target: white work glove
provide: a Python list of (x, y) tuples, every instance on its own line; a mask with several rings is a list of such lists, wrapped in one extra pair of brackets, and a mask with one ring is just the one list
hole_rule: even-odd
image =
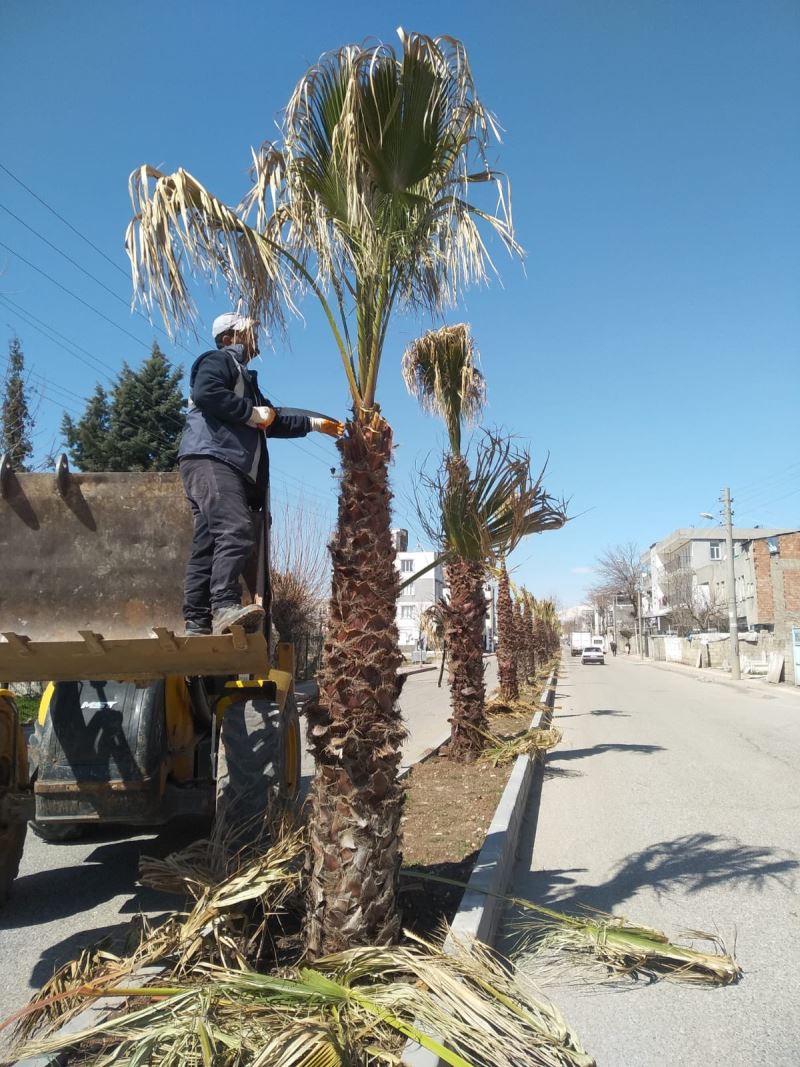
[(265, 430), (269, 427), (276, 417), (276, 413), (275, 409), (269, 406), (254, 406), (250, 417), (247, 422), (247, 425), (259, 429)]
[(335, 438), (339, 438), (343, 435), (345, 427), (343, 422), (335, 420), (312, 416), (310, 420), (312, 430), (323, 433)]

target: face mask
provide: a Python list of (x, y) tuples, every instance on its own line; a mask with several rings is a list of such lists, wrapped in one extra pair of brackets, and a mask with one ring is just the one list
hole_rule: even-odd
[(244, 347), (242, 344), (232, 344), (226, 347), (231, 351), (238, 362), (244, 365), (248, 362), (247, 358), (245, 354)]

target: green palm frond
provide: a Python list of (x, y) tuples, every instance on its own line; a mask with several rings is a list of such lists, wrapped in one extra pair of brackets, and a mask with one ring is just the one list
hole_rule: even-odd
[(715, 986), (734, 984), (739, 981), (743, 973), (735, 958), (718, 935), (699, 931), (689, 931), (684, 935), (690, 940), (708, 942), (715, 951), (707, 952), (674, 943), (660, 930), (629, 922), (626, 918), (587, 909), (582, 915), (565, 913), (527, 899), (495, 893), (425, 870), (402, 869), (402, 877), (471, 889), (503, 901), (533, 915), (531, 919), (517, 921), (516, 926), (521, 936), (512, 957), (516, 961), (527, 959), (544, 978), (554, 960), (578, 964), (589, 957), (604, 964), (612, 974), (635, 978), (639, 976)]
[(559, 529), (567, 521), (566, 504), (547, 493), (542, 484), (544, 469), (534, 478), (529, 453), (515, 445), (512, 439), (486, 431), (477, 445), (471, 472), (465, 460), (457, 466), (447, 462), (435, 476), (421, 475), (421, 483), (432, 502), (433, 514), (427, 514), (419, 501), (418, 510), (426, 532), (450, 555), (467, 560), (492, 564), (507, 556), (529, 534)]
[(446, 427), (453, 456), (461, 455), (461, 425), (468, 426), (474, 424), (486, 403), (486, 380), (476, 365), (477, 353), (467, 324), (456, 324), (427, 332), (408, 346), (403, 356), (402, 373), (408, 391), (419, 400), (424, 411), (442, 417)]

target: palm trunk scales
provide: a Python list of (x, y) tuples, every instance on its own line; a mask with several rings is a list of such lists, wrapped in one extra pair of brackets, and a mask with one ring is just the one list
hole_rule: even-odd
[(486, 602), (484, 591), (484, 567), (482, 563), (460, 559), (448, 564), (447, 571), (450, 599), (447, 617), (447, 643), (449, 659), (449, 679), (452, 712), (450, 754), (454, 760), (468, 759), (482, 750), (484, 739), (478, 731), (487, 729), (484, 706), (485, 695), (483, 653), (483, 640), (485, 628)]
[(392, 445), (391, 430), (379, 414), (350, 421), (346, 436), (341, 440), (342, 478), (336, 531), (332, 542), (333, 580), (328, 629), (321, 666), (319, 704), (308, 713), (308, 739), (316, 761), (311, 797), (308, 905), (306, 935), (311, 958), (362, 944), (391, 944), (400, 932), (398, 897), (403, 792), (397, 779), (404, 730), (397, 702), (400, 686), (397, 670), (401, 663), (395, 618), (398, 581), (390, 532), (390, 491), (387, 477)]
[(519, 699), (519, 691), (517, 673), (514, 609), (511, 597), (509, 580), (505, 564), (503, 564), (498, 585), (497, 617), (498, 629), (498, 644), (497, 655), (500, 696), (503, 701), (514, 701)]

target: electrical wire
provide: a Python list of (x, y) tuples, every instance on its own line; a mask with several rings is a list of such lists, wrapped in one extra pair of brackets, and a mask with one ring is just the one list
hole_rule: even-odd
[(127, 279), (129, 278), (127, 272), (116, 263), (104, 252), (38, 194), (33, 190), (4, 164), (0, 161), (0, 168), (14, 181), (24, 189), (82, 240), (101, 256), (113, 267)]
[[(129, 302), (107, 286), (98, 278), (41, 233), (0, 202), (0, 207), (18, 222), (97, 284), (129, 310)], [(7, 250), (85, 306), (89, 308), (105, 320), (141, 344), (145, 344), (124, 328), (62, 284), (10, 247), (0, 242)], [(96, 250), (100, 251), (71, 224), (48, 205), (45, 201), (26, 186), (0, 162), (0, 167), (41, 202), (76, 233)], [(171, 337), (167, 331), (153, 323), (141, 310), (133, 309), (134, 313), (146, 321), (173, 344), (192, 355), (191, 349), (177, 338)], [(308, 442), (309, 446), (320, 453), (319, 460), (327, 463), (327, 457), (319, 446), (312, 442)], [(306, 446), (297, 446), (306, 454), (313, 455)], [(278, 404), (282, 404), (281, 399), (273, 392), (272, 394)]]
[(118, 330), (126, 335), (138, 344), (146, 348), (150, 348), (149, 344), (141, 340), (129, 331), (117, 323), (72, 290), (55, 279), (45, 271), (31, 262), (10, 246), (0, 240), (0, 246), (66, 293)]

